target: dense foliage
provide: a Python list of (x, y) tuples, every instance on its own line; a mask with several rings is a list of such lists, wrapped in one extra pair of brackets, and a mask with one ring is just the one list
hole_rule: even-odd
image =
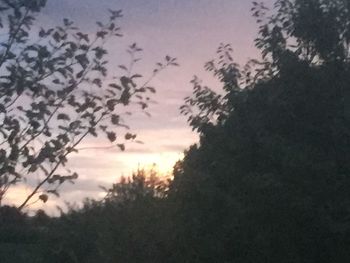
[[(260, 33), (256, 40), (256, 45), (261, 51), (263, 59), (251, 61), (242, 69), (233, 62), (230, 45), (221, 45), (218, 51), (218, 60), (207, 62), (206, 67), (223, 83), (223, 92), (217, 93), (204, 86), (195, 77), (193, 97), (186, 98), (182, 111), (189, 119), (190, 126), (200, 133), (200, 143), (191, 147), (186, 153), (185, 158), (174, 167), (174, 179), (168, 184), (159, 184), (154, 176), (148, 179), (142, 172), (130, 180), (125, 180), (113, 186), (103, 202), (90, 202), (80, 211), (72, 211), (58, 219), (48, 219), (42, 215), (30, 219), (30, 227), (25, 229), (16, 227), (9, 231), (7, 240), (16, 240), (18, 230), (24, 238), (36, 223), (37, 242), (44, 238), (38, 254), (42, 260), (62, 262), (286, 262), (348, 262), (350, 258), (350, 165), (350, 93), (347, 89), (350, 83), (349, 42), (350, 6), (348, 0), (277, 0), (273, 13), (260, 3), (254, 3), (252, 11), (260, 27)], [(18, 211), (8, 208), (3, 208), (8, 216), (17, 220), (0, 219), (13, 224), (27, 220)], [(32, 255), (35, 247), (26, 246), (26, 253)]]
[[(344, 262), (349, 259), (350, 203), (349, 186), (350, 158), (349, 65), (349, 1), (286, 1), (276, 1), (277, 14), (265, 15), (268, 9), (258, 4), (254, 5), (253, 11), (260, 24), (260, 36), (256, 40), (257, 47), (262, 50), (263, 62), (252, 61), (242, 72), (232, 62), (228, 46), (222, 46), (218, 51), (220, 59), (217, 63), (211, 61), (207, 66), (223, 81), (226, 92), (225, 97), (202, 91), (206, 89), (195, 84), (195, 97), (187, 99), (183, 111), (187, 114), (193, 127), (201, 132), (201, 141), (199, 147), (192, 147), (179, 167), (173, 184), (174, 198), (180, 200), (179, 210), (182, 214), (188, 245), (197, 244), (184, 252), (195, 262)], [(217, 106), (203, 106), (208, 98), (216, 98)]]

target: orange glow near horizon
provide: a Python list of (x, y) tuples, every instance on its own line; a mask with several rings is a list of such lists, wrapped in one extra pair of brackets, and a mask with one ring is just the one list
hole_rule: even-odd
[(173, 167), (175, 163), (183, 158), (184, 154), (175, 152), (161, 152), (157, 153), (139, 154), (136, 153), (131, 155), (125, 155), (119, 159), (124, 162), (126, 166), (130, 167), (130, 171), (134, 171), (139, 168), (148, 170), (149, 169), (155, 169), (160, 175), (164, 175), (166, 176), (172, 173)]

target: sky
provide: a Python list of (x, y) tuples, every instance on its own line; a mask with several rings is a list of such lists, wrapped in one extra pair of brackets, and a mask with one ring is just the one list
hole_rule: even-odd
[[(37, 206), (53, 213), (56, 205), (62, 205), (64, 201), (80, 203), (86, 197), (98, 199), (104, 195), (98, 185), (108, 187), (122, 175), (128, 176), (139, 167), (150, 167), (154, 162), (162, 174), (169, 173), (176, 161), (182, 158), (184, 150), (198, 141), (198, 137), (186, 123), (186, 118), (180, 115), (179, 108), (183, 103), (183, 99), (193, 91), (190, 81), (195, 74), (212, 89), (219, 89), (220, 85), (203, 68), (204, 63), (214, 58), (216, 50), (220, 43), (230, 43), (234, 49), (234, 59), (240, 64), (244, 64), (248, 59), (257, 57), (258, 53), (254, 46), (254, 39), (257, 34), (257, 27), (250, 13), (251, 1), (246, 0), (91, 0), (49, 0), (39, 19), (40, 24), (47, 26), (59, 24), (63, 18), (69, 18), (85, 31), (93, 31), (96, 21), (107, 17), (109, 9), (123, 9), (123, 17), (120, 22), (124, 37), (109, 43), (110, 64), (109, 69), (113, 70), (127, 61), (125, 51), (128, 45), (135, 42), (143, 48), (142, 61), (136, 70), (146, 76), (152, 72), (154, 64), (163, 59), (166, 54), (178, 58), (180, 67), (166, 69), (151, 82), (157, 89), (157, 93), (154, 97), (155, 103), (148, 108), (151, 118), (140, 112), (133, 114), (127, 122), (143, 144), (131, 143), (127, 144), (125, 153), (117, 149), (85, 150), (70, 158), (69, 168), (78, 172), (79, 178), (74, 185), (65, 185), (61, 190), (61, 197)], [(109, 146), (108, 142), (102, 138), (98, 140), (87, 140), (82, 147)], [(11, 193), (8, 197), (11, 202), (17, 202), (19, 198), (31, 189), (18, 188), (16, 192)]]

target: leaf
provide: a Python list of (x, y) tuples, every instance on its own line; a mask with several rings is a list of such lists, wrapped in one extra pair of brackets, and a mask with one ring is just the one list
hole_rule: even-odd
[(46, 194), (41, 194), (39, 197), (39, 199), (43, 201), (45, 204), (48, 200), (48, 195)]
[(69, 121), (70, 119), (68, 115), (63, 113), (61, 113), (57, 115), (57, 119), (60, 120), (65, 120)]
[(123, 144), (117, 144), (118, 147), (123, 151), (125, 151), (125, 145)]
[(77, 35), (79, 39), (84, 40), (87, 42), (89, 42), (89, 38), (88, 34), (84, 34), (81, 32), (79, 32), (75, 35)]
[(109, 84), (109, 86), (118, 90), (122, 90), (122, 87), (114, 83), (110, 83), (112, 84)]
[(106, 103), (106, 107), (107, 105), (108, 110), (113, 111), (114, 111), (115, 107), (116, 103), (117, 105), (117, 100), (113, 99), (108, 100)]
[(98, 87), (102, 87), (102, 82), (100, 78), (95, 78), (92, 83), (98, 86)]
[(133, 78), (140, 78), (143, 76), (139, 74), (135, 74), (131, 76), (131, 80)]
[(136, 138), (136, 135), (134, 135), (130, 133), (126, 133), (124, 137), (125, 137), (126, 140), (130, 140)]
[(76, 78), (81, 78), (83, 76), (84, 72), (84, 70), (82, 70), (76, 74)]
[(95, 137), (99, 136), (98, 135), (96, 132), (96, 129), (92, 127), (89, 128), (89, 133), (93, 135)]
[(103, 30), (100, 31), (99, 30), (96, 34), (97, 38), (101, 38), (104, 39), (105, 37), (105, 36), (109, 33)]
[(38, 165), (31, 165), (31, 166), (28, 171), (29, 172), (33, 173), (34, 172), (36, 171), (38, 167), (36, 166)]
[[(2, 113), (2, 112), (6, 112), (6, 109), (5, 106), (3, 104), (0, 104), (0, 113)], [(18, 109), (21, 110), (19, 107), (21, 106), (17, 107)], [(23, 108), (22, 108), (23, 109)]]
[(152, 93), (156, 93), (156, 91), (154, 87), (147, 87), (148, 90)]
[(122, 65), (119, 65), (118, 67), (126, 71), (129, 70), (125, 67), (127, 66)]
[(113, 114), (111, 117), (111, 120), (112, 124), (116, 125), (119, 124), (120, 118), (118, 115)]
[(79, 175), (75, 172), (71, 175), (71, 179), (75, 179), (74, 180), (78, 179)]
[(117, 137), (116, 138), (116, 133), (114, 132), (107, 132), (107, 136), (110, 141), (113, 142), (115, 141)]
[(44, 29), (41, 29), (39, 32), (39, 37), (41, 38), (45, 37), (46, 34)]

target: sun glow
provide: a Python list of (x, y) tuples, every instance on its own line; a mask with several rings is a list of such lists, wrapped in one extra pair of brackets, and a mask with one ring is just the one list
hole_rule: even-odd
[(151, 169), (155, 169), (161, 175), (167, 176), (171, 174), (175, 163), (183, 158), (183, 153), (173, 152), (162, 152), (158, 153), (146, 153), (144, 154), (140, 153), (126, 154), (118, 158), (119, 161), (123, 161), (128, 168), (129, 171), (135, 171), (135, 169), (140, 168)]

